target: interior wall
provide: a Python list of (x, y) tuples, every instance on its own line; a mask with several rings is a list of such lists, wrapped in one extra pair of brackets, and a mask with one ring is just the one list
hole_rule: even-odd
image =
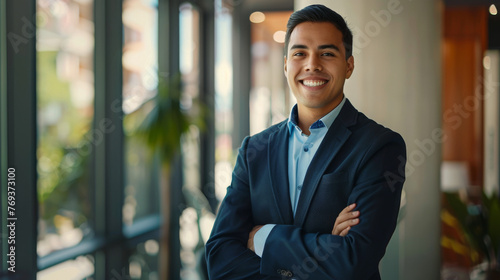
[(487, 45), (487, 10), (483, 7), (446, 7), (443, 20), (443, 106), (443, 128), (448, 138), (443, 147), (443, 161), (461, 161), (467, 163), (469, 171), (470, 185), (479, 187), (483, 187), (483, 141), (484, 120), (483, 69), (483, 58)]
[(345, 17), (354, 34), (354, 46), (355, 68), (353, 75), (346, 83), (345, 93), (357, 109), (363, 112), (369, 117), (400, 133), (406, 141), (408, 158), (403, 202), (404, 208), (400, 213), (401, 219), (381, 264), (382, 279), (440, 279), (440, 171), (442, 135), (441, 122), (441, 34), (442, 3), (438, 1), (382, 0), (364, 1), (360, 0), (342, 1), (327, 1), (294, 0), (296, 9), (315, 3), (321, 3), (335, 10)]

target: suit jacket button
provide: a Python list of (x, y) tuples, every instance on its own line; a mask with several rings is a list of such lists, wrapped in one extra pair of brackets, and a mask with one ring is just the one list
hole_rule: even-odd
[(287, 277), (292, 277), (293, 275), (291, 271), (282, 269), (278, 269), (277, 272), (279, 274), (282, 276)]

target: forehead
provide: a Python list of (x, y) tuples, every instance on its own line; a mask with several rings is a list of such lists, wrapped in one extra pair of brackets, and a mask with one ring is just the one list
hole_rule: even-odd
[(290, 35), (289, 48), (294, 44), (306, 45), (315, 44), (321, 45), (324, 44), (335, 44), (340, 46), (342, 42), (342, 34), (338, 28), (333, 24), (329, 22), (304, 22), (299, 24), (295, 27)]

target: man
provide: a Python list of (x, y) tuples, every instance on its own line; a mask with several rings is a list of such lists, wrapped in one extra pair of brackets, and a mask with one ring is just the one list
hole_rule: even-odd
[(286, 52), (284, 70), (290, 88), (298, 101), (288, 119), (244, 140), (240, 149), (231, 184), (221, 205), (211, 236), (206, 245), (209, 279), (342, 279), (380, 279), (378, 265), (396, 226), (404, 175), (404, 163), (397, 159), (406, 158), (405, 144), (400, 135), (374, 122), (356, 110), (344, 96), (343, 90), (344, 82), (353, 74), (352, 34), (341, 15), (321, 5), (312, 5), (292, 14), (288, 22), (285, 46)]

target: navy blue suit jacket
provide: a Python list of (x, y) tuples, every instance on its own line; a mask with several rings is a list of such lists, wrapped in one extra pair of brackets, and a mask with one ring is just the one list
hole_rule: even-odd
[[(323, 140), (306, 173), (295, 216), (293, 216), (289, 194), (288, 171), (288, 146), (289, 132), (286, 120), (254, 136), (245, 138), (240, 149), (232, 177), (232, 182), (221, 205), (209, 240), (206, 245), (206, 255), (210, 279), (341, 279), (380, 279), (378, 266), (396, 226), (404, 177), (406, 158), (405, 143), (400, 135), (374, 122), (358, 111), (347, 101)], [(360, 223), (352, 228), (345, 237), (331, 235), (336, 217), (350, 203), (357, 203), (356, 210), (360, 210)], [(267, 238), (262, 258), (247, 248), (248, 235), (255, 225), (277, 224)]]

